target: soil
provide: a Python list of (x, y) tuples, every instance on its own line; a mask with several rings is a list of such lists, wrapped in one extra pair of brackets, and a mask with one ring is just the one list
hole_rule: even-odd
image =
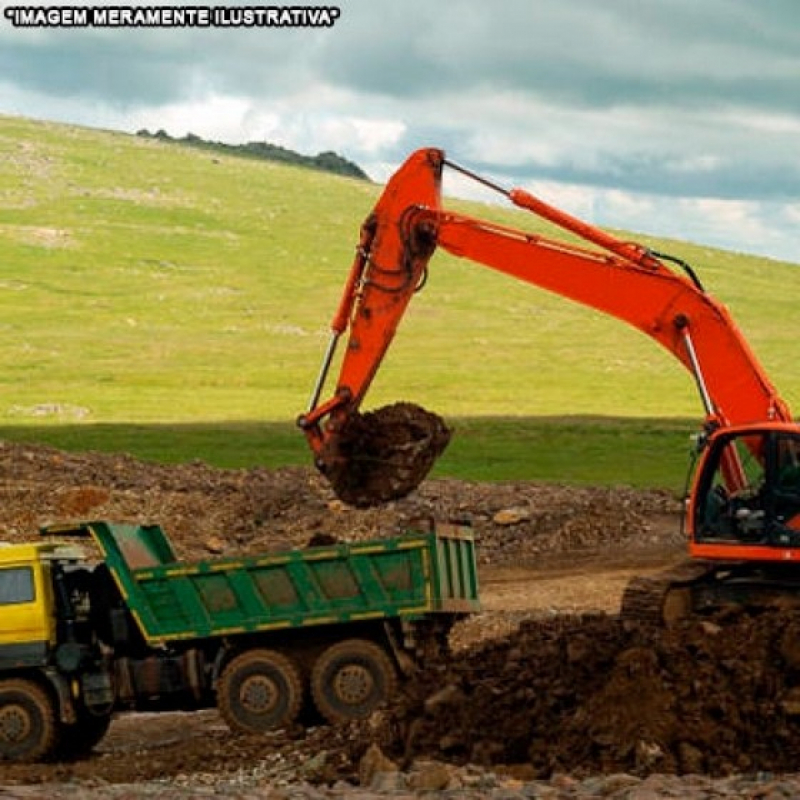
[(360, 726), (301, 728), (258, 737), (230, 733), (214, 711), (193, 714), (121, 715), (90, 759), (66, 764), (0, 765), (0, 784), (127, 784), (162, 779), (174, 784), (208, 775), (211, 782), (257, 768), (286, 782), (309, 781), (321, 786), (342, 779), (356, 783), (364, 754), (374, 745), (401, 767), (423, 758), (454, 765), (474, 765), (537, 779), (555, 775), (688, 773), (789, 772), (800, 758), (800, 615), (795, 611), (770, 609), (756, 615), (734, 610), (664, 630), (622, 621), (617, 614), (622, 590), (630, 578), (676, 564), (685, 556), (679, 530), (680, 501), (665, 492), (520, 483), (491, 484), (429, 479), (409, 495), (375, 508), (355, 508), (339, 499), (327, 481), (312, 468), (218, 470), (201, 463), (170, 466), (149, 464), (124, 455), (66, 453), (49, 448), (0, 443), (0, 520), (5, 541), (31, 540), (42, 524), (98, 518), (160, 523), (168, 532), (180, 557), (189, 559), (301, 546), (320, 534), (350, 540), (392, 535), (431, 519), (470, 521), (477, 537), (483, 612), (457, 625), (451, 636), (452, 657), (427, 667), (402, 690), (391, 707)]
[(329, 437), (318, 455), (317, 461), (337, 496), (351, 506), (366, 508), (377, 506), (406, 496), (420, 485), (449, 442), (451, 432), (441, 417), (412, 403), (399, 402), (366, 413), (352, 412), (343, 420), (329, 423)]

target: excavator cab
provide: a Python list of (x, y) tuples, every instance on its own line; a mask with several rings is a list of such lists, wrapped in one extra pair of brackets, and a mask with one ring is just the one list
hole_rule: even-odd
[(689, 529), (695, 554), (714, 558), (739, 556), (734, 552), (743, 546), (748, 547), (748, 558), (755, 556), (760, 560), (795, 560), (795, 548), (800, 549), (800, 435), (796, 427), (779, 424), (768, 424), (763, 427), (730, 429), (718, 432), (710, 441), (698, 467), (693, 495), (689, 508)]

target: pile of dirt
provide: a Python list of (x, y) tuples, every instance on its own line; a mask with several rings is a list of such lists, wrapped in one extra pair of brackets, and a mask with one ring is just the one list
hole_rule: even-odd
[[(359, 509), (341, 502), (324, 478), (312, 468), (221, 470), (199, 462), (174, 465), (153, 464), (124, 455), (96, 453), (68, 453), (47, 447), (0, 443), (0, 539), (15, 541), (34, 539), (40, 526), (51, 523), (97, 519), (159, 524), (167, 531), (179, 556), (186, 559), (252, 553), (305, 545), (312, 536), (323, 533), (346, 542), (394, 535), (434, 520), (470, 522), (475, 533), (481, 564), (536, 564), (549, 555), (600, 548), (628, 550), (656, 545), (677, 534), (680, 503), (666, 492), (568, 487), (522, 482), (492, 484), (451, 480), (428, 480), (410, 495), (377, 508)], [(663, 517), (665, 525), (654, 524)]]
[[(389, 714), (347, 732), (327, 728), (269, 739), (232, 736), (218, 721), (209, 729), (198, 722), (186, 724), (203, 732), (138, 762), (124, 748), (115, 756), (113, 733), (98, 759), (82, 764), (30, 768), (8, 767), (10, 778), (23, 780), (94, 773), (115, 781), (242, 766), (259, 753), (273, 752), (301, 764), (310, 749), (330, 753), (338, 776), (356, 773), (360, 749), (377, 740), (398, 760), (423, 755), (461, 763), (524, 764), (533, 773), (635, 771), (726, 773), (731, 771), (791, 769), (800, 753), (800, 654), (796, 645), (800, 616), (772, 611), (753, 617), (741, 614), (695, 622), (667, 631), (625, 627), (615, 615), (555, 615), (526, 620), (510, 633), (463, 647), (445, 664), (429, 665)], [(181, 557), (190, 558), (301, 546), (320, 532), (348, 541), (395, 534), (424, 519), (469, 520), (476, 534), (482, 569), (576, 559), (582, 554), (631, 552), (663, 543), (677, 531), (678, 500), (665, 493), (616, 488), (578, 488), (519, 482), (495, 484), (429, 479), (410, 495), (377, 508), (356, 509), (337, 498), (327, 481), (312, 468), (221, 470), (199, 463), (170, 466), (146, 463), (125, 455), (64, 453), (53, 448), (0, 444), (0, 522), (5, 540), (34, 539), (39, 526), (50, 522), (97, 518), (161, 523), (168, 531)]]
[(318, 455), (318, 463), (336, 495), (347, 504), (360, 508), (377, 506), (406, 496), (420, 485), (450, 441), (451, 432), (441, 417), (412, 403), (400, 402), (367, 413), (355, 412), (346, 419), (331, 437)]
[[(119, 722), (91, 760), (74, 764), (3, 766), (4, 779), (17, 782), (92, 778), (117, 782), (249, 768), (269, 761), (294, 776), (324, 751), (326, 767), (313, 779), (356, 778), (360, 757), (374, 741), (401, 764), (422, 755), (456, 763), (515, 764), (531, 775), (609, 773), (787, 771), (795, 768), (800, 752), (800, 614), (773, 610), (752, 616), (731, 609), (726, 614), (688, 622), (667, 631), (624, 623), (612, 613), (526, 615), (520, 625), (468, 641), (447, 662), (429, 665), (400, 695), (394, 707), (363, 724), (343, 729), (324, 727), (250, 738), (231, 734), (212, 712), (129, 723)], [(170, 466), (151, 464), (123, 455), (65, 453), (54, 449), (0, 443), (0, 537), (14, 542), (34, 538), (41, 524), (96, 518), (161, 523), (184, 559), (300, 546), (321, 532), (348, 541), (396, 534), (422, 520), (469, 520), (475, 531), (483, 574), (506, 565), (539, 569), (608, 553), (626, 556), (674, 541), (680, 503), (668, 493), (556, 486), (521, 482), (494, 484), (429, 479), (410, 495), (377, 508), (358, 509), (344, 503), (313, 468), (221, 470), (199, 463)]]
[(394, 706), (363, 723), (336, 728), (326, 726), (254, 736), (231, 733), (213, 711), (178, 715), (127, 715), (116, 723), (91, 760), (43, 765), (7, 764), (0, 767), (0, 777), (6, 784), (78, 781), (123, 783), (202, 776), (229, 775), (256, 768), (276, 779), (330, 784), (342, 779), (358, 784), (361, 759), (375, 745), (401, 769), (421, 760), (478, 766), (525, 780), (547, 779), (554, 775), (651, 774), (720, 775), (793, 772), (800, 757), (800, 652), (797, 647), (800, 614), (772, 610), (753, 616), (737, 613), (686, 623), (666, 632), (623, 624), (616, 616), (600, 614), (562, 615), (526, 622), (512, 635), (463, 652), (448, 663), (432, 665), (407, 687)]
[(669, 630), (632, 626), (609, 614), (562, 616), (523, 624), (513, 635), (461, 653), (452, 662), (425, 672), (376, 729), (373, 724), (361, 732), (360, 748), (378, 740), (387, 754), (406, 762), (420, 755), (461, 763), (524, 765), (531, 775), (544, 778), (558, 771), (575, 775), (623, 772), (635, 773), (724, 774), (759, 771), (783, 772), (795, 770), (800, 756), (800, 613), (771, 610), (755, 615), (733, 610), (714, 618), (686, 622)]

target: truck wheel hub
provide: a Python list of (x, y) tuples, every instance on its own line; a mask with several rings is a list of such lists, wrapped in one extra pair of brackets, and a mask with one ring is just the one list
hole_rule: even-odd
[(0, 734), (5, 742), (18, 742), (24, 740), (29, 733), (31, 728), (29, 715), (19, 705), (10, 705), (4, 707), (0, 713)]
[(370, 695), (373, 690), (374, 682), (372, 675), (365, 667), (357, 664), (350, 664), (339, 670), (333, 682), (335, 691), (339, 698), (346, 703), (355, 705), (364, 702)]
[(243, 707), (253, 713), (266, 713), (274, 708), (278, 700), (279, 693), (273, 680), (265, 676), (253, 676), (243, 682), (240, 689), (240, 699)]

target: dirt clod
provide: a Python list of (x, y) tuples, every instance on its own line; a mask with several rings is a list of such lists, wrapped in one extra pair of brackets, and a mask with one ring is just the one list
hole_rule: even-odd
[(352, 414), (330, 440), (319, 456), (323, 471), (337, 496), (345, 502), (358, 508), (367, 508), (406, 496), (420, 485), (450, 441), (450, 431), (442, 418), (412, 403), (400, 402), (369, 412)]

